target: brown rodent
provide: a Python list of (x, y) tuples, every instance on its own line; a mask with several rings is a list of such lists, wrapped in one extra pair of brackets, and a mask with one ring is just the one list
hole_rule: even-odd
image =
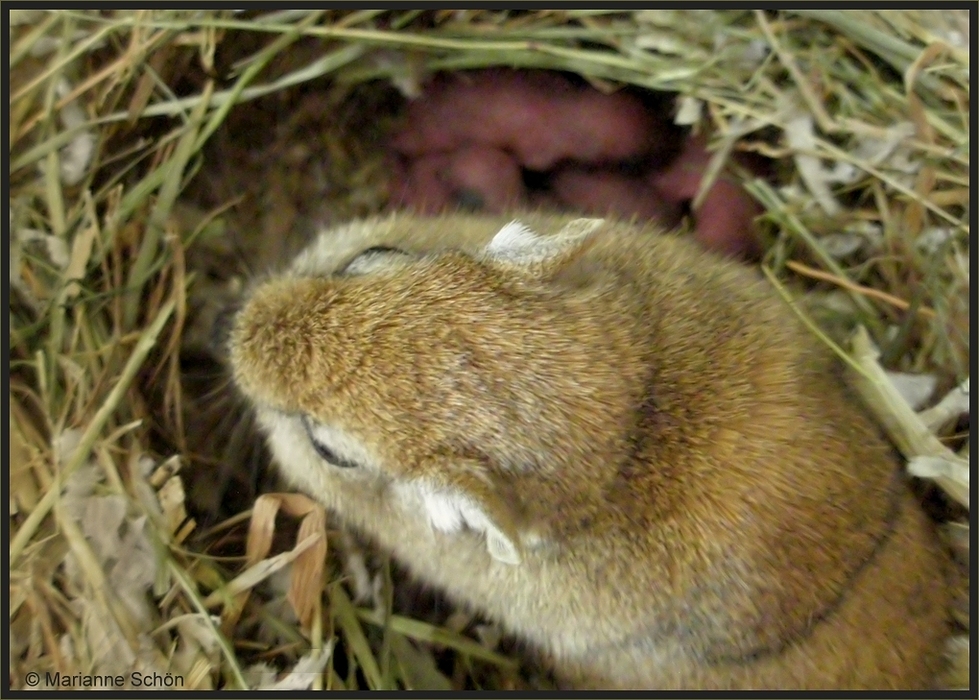
[(893, 451), (843, 387), (836, 364), (754, 271), (707, 253), (685, 240), (620, 222), (526, 213), (516, 217), (449, 215), (431, 219), (400, 215), (354, 223), (326, 232), (281, 275), (260, 284), (236, 319), (230, 349), (236, 383), (254, 403), (280, 467), (291, 482), (389, 550), (421, 578), (490, 616), (542, 651), (568, 686), (617, 688), (929, 688), (947, 631), (943, 559), (928, 522), (907, 488)]

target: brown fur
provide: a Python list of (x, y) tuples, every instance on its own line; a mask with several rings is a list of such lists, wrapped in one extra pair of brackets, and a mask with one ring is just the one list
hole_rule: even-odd
[[(317, 252), (297, 261), (292, 272), (259, 286), (237, 320), (231, 343), (236, 382), (260, 409), (279, 417), (299, 413), (356, 437), (377, 463), (358, 472), (331, 466), (303, 447), (279, 449), (283, 474), (404, 561), (417, 575), (503, 623), (549, 655), (560, 677), (575, 687), (748, 688), (928, 688), (934, 677), (945, 632), (947, 590), (932, 529), (905, 486), (891, 449), (844, 389), (833, 361), (753, 271), (702, 252), (687, 241), (608, 221), (554, 258), (529, 264), (488, 258), (479, 251), (510, 218), (460, 215), (426, 219), (398, 215), (324, 233)], [(399, 504), (393, 486), (416, 478), (469, 495), (520, 551), (520, 564), (507, 564), (490, 557), (480, 532), (435, 532), (426, 517)], [(356, 276), (333, 275), (361, 250), (382, 244), (429, 254)], [(571, 218), (528, 213), (517, 218), (539, 234), (557, 233)]]

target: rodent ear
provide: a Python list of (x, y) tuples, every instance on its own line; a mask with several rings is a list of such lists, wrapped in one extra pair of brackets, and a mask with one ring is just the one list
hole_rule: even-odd
[(569, 221), (560, 231), (552, 235), (540, 236), (518, 220), (514, 220), (502, 228), (484, 249), (485, 256), (494, 264), (541, 273), (556, 269), (573, 259), (586, 248), (589, 237), (603, 225), (604, 219), (579, 218)]
[[(454, 464), (451, 473), (444, 472), (434, 477), (426, 477), (410, 482), (411, 489), (419, 496), (433, 528), (443, 532), (456, 532), (466, 527), (485, 536), (487, 551), (493, 559), (509, 565), (518, 565), (521, 560), (519, 540), (513, 518), (504, 500), (494, 490), (488, 481), (467, 470), (459, 471), (459, 464)], [(482, 469), (481, 465), (472, 465), (477, 469)]]

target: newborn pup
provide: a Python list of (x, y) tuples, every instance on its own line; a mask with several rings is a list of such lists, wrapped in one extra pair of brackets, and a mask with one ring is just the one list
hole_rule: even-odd
[[(607, 94), (557, 71), (495, 69), (439, 74), (407, 108), (403, 127), (392, 136), (392, 205), (432, 214), (459, 208), (501, 212), (531, 204), (592, 214), (648, 218), (667, 228), (676, 227), (698, 191), (711, 156), (702, 137), (686, 136), (672, 121), (670, 98), (651, 92), (645, 100), (635, 92), (623, 90)], [(727, 174), (721, 175), (698, 210), (691, 212), (696, 237), (705, 248), (735, 256), (750, 257), (757, 252), (751, 230), (760, 206)], [(740, 157), (741, 164), (760, 175), (765, 169)], [(540, 182), (541, 191), (525, 186), (524, 179)]]
[(394, 136), (392, 143), (397, 151), (411, 157), (433, 152), (449, 152), (472, 143), (492, 144), (512, 153), (520, 164), (532, 170), (544, 171), (565, 160), (589, 163), (612, 162), (645, 155), (661, 160), (676, 150), (675, 144), (662, 137), (669, 125), (665, 115), (654, 113), (634, 96), (621, 92), (606, 94), (590, 87), (573, 84), (567, 77), (557, 72), (487, 69), (478, 71), (438, 75), (427, 87), (422, 97), (409, 105), (407, 119), (409, 127)]
[(891, 449), (843, 387), (837, 367), (784, 303), (751, 270), (703, 252), (694, 243), (613, 221), (528, 214), (511, 218), (455, 215), (430, 219), (401, 215), (352, 223), (326, 232), (283, 275), (260, 284), (236, 319), (230, 350), (236, 383), (253, 402), (280, 467), (291, 482), (398, 557), (420, 578), (505, 625), (545, 654), (564, 684), (582, 688), (927, 688), (932, 682), (946, 630), (946, 585), (932, 528), (907, 488)]

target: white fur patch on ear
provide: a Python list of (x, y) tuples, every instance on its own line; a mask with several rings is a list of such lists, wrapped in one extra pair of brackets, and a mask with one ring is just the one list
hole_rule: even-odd
[(570, 250), (579, 244), (603, 223), (604, 219), (586, 219), (582, 218), (571, 221), (555, 235), (541, 236), (536, 234), (520, 221), (515, 220), (507, 224), (499, 231), (485, 248), (485, 253), (498, 260), (518, 264), (531, 264), (544, 262)]
[(513, 220), (497, 232), (484, 251), (493, 257), (512, 258), (516, 259), (523, 256), (537, 248), (541, 245), (542, 239), (519, 220)]
[(488, 553), (495, 559), (505, 564), (516, 565), (520, 563), (520, 555), (514, 542), (502, 531), (473, 499), (457, 491), (444, 489), (434, 489), (425, 483), (414, 483), (414, 491), (420, 497), (425, 511), (434, 529), (442, 532), (453, 533), (466, 528), (485, 535)]

